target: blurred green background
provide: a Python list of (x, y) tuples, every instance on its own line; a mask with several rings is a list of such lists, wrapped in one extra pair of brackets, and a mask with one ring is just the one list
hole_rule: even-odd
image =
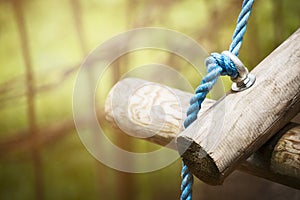
[[(180, 177), (181, 161), (179, 160), (166, 168), (155, 172), (143, 174), (127, 174), (106, 167), (92, 157), (81, 143), (74, 126), (72, 115), (72, 93), (77, 71), (86, 55), (98, 45), (115, 35), (133, 28), (152, 26), (173, 29), (192, 37), (209, 52), (219, 52), (228, 49), (242, 0), (151, 0), (53, 0), (49, 1), (33, 0), (0, 0), (0, 199), (123, 199), (178, 199), (180, 192)], [(256, 0), (240, 55), (241, 60), (251, 69), (256, 65), (298, 28), (300, 24), (300, 0)], [(197, 180), (195, 184), (195, 199), (233, 198), (252, 199), (262, 194), (263, 186), (256, 188), (263, 184), (266, 190), (268, 182), (257, 178), (237, 174), (222, 187), (211, 188)], [(125, 61), (114, 63), (114, 70), (106, 72), (104, 89), (106, 93), (119, 78), (134, 66), (151, 61), (153, 55), (147, 58), (128, 56)], [(106, 124), (107, 134), (112, 135), (111, 139), (121, 147), (135, 151), (146, 151), (159, 147), (144, 141), (135, 140), (111, 128)], [(200, 79), (174, 59), (168, 59), (164, 56), (158, 56), (157, 61), (172, 66), (176, 63), (176, 69), (189, 79), (193, 87), (199, 83)], [(270, 186), (269, 191), (283, 191), (285, 195), (296, 198), (300, 197), (294, 190), (279, 186)], [(104, 98), (100, 98), (99, 114), (102, 113)], [(227, 78), (223, 78), (227, 90), (230, 83)], [(234, 188), (239, 188), (240, 192), (236, 192)], [(243, 183), (239, 176), (243, 176)]]

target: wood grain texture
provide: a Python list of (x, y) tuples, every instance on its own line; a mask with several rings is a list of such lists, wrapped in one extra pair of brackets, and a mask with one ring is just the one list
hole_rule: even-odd
[[(238, 169), (249, 174), (250, 174), (270, 180), (274, 182), (280, 183), (300, 190), (300, 177), (296, 174), (300, 172), (300, 167), (298, 164), (298, 159), (297, 161), (299, 155), (295, 154), (294, 153), (294, 157), (290, 157), (289, 163), (288, 164), (280, 160), (275, 160), (273, 155), (276, 151), (276, 147), (282, 143), (289, 142), (285, 140), (286, 135), (290, 134), (290, 130), (294, 132), (296, 137), (300, 137), (300, 132), (294, 130), (300, 130), (300, 125), (293, 123), (289, 123), (278, 132), (269, 140), (245, 161), (240, 165), (239, 164)], [(281, 151), (285, 154), (288, 153), (285, 149)], [(288, 167), (286, 165), (295, 166), (294, 168)], [(291, 146), (297, 145), (297, 141)], [(298, 149), (295, 147), (294, 151)], [(276, 162), (276, 165), (273, 163)]]
[[(116, 127), (125, 130), (129, 134), (163, 145), (168, 145), (169, 148), (177, 149), (173, 142), (177, 134), (184, 130), (182, 124), (187, 109), (189, 100), (192, 94), (171, 88), (160, 84), (148, 82), (138, 79), (128, 78), (122, 80), (116, 84), (110, 92), (106, 101), (105, 110), (106, 119)], [(273, 150), (278, 141), (284, 133), (295, 126), (295, 124), (289, 124), (286, 128), (279, 132), (268, 142), (241, 165), (239, 169), (245, 172), (293, 187), (300, 189), (300, 179), (287, 171), (283, 171), (275, 174), (276, 168), (270, 168)], [(202, 117), (202, 113), (204, 112), (216, 102), (212, 100), (206, 99), (203, 104), (202, 112), (197, 116)], [(131, 111), (130, 115), (128, 111)]]
[[(128, 78), (130, 79), (125, 79), (117, 83), (110, 92), (106, 100), (105, 111), (105, 115), (106, 119), (125, 132), (133, 137), (144, 138), (161, 145), (167, 145), (171, 148), (176, 149), (175, 140), (176, 135), (183, 130), (183, 121), (185, 118), (187, 109), (189, 104), (189, 100), (192, 96), (192, 94), (188, 93), (159, 84), (140, 80), (142, 79)], [(202, 110), (199, 115), (209, 107), (215, 103), (215, 101), (209, 99), (205, 99)]]
[(242, 162), (252, 154), (285, 125), (299, 112), (300, 106), (300, 29), (289, 38), (257, 66), (252, 72), (256, 77), (256, 82), (252, 87), (242, 92), (236, 93), (230, 92), (205, 112), (202, 117), (197, 120), (177, 137), (177, 143), (178, 149), (191, 172), (204, 182), (215, 185), (221, 184), (228, 175)]
[(300, 179), (300, 126), (291, 129), (284, 134), (280, 139), (276, 145), (272, 154), (272, 159), (271, 166), (274, 171), (275, 172), (280, 174), (284, 173), (288, 173), (288, 175), (296, 177)]

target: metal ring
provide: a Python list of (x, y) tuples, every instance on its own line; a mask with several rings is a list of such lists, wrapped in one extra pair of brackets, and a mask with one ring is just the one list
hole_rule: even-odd
[(244, 80), (245, 79), (246, 79), (248, 72), (248, 70), (240, 60), (239, 58), (229, 51), (223, 51), (222, 54), (230, 58), (230, 60), (234, 63), (236, 68), (237, 68), (238, 73), (238, 77), (231, 80), (234, 82), (239, 82)]
[(235, 55), (229, 51), (223, 51), (222, 54), (230, 58), (230, 59), (234, 64), (237, 69), (238, 73), (238, 75), (236, 78), (232, 78), (230, 79), (234, 82), (232, 85), (232, 90), (235, 91), (242, 91), (252, 86), (254, 83), (256, 79), (254, 75), (253, 74), (249, 74), (249, 72), (248, 70), (236, 55)]

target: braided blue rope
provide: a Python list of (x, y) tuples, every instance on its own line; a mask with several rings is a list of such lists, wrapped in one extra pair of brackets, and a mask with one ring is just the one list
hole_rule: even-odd
[[(195, 95), (191, 98), (190, 102), (190, 106), (187, 112), (187, 117), (184, 122), (184, 127), (187, 128), (191, 124), (197, 119), (197, 115), (201, 108), (201, 105), (209, 91), (210, 91), (217, 81), (218, 77), (221, 75), (227, 75), (234, 79), (238, 76), (238, 72), (233, 62), (226, 55), (216, 53), (212, 53), (206, 60), (207, 75), (202, 79), (201, 84), (197, 87), (195, 91)], [(245, 34), (249, 17), (251, 13), (254, 0), (244, 0), (242, 5), (242, 9), (240, 13), (237, 21), (237, 25), (232, 38), (232, 42), (229, 49), (230, 52), (237, 56), (242, 44), (244, 34)], [(192, 200), (192, 194), (193, 176), (186, 165), (183, 163), (182, 171), (181, 174), (182, 178), (181, 189), (181, 200)]]

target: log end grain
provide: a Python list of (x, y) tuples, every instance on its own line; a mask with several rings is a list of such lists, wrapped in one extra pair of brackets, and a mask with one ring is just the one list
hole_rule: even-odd
[(212, 185), (220, 185), (223, 183), (224, 179), (222, 174), (219, 170), (214, 161), (211, 157), (206, 151), (202, 149), (200, 145), (196, 143), (191, 139), (187, 137), (181, 137), (177, 138), (177, 148), (179, 152), (182, 157), (184, 163), (188, 166), (190, 166), (189, 169), (193, 174), (194, 175), (201, 180)]

